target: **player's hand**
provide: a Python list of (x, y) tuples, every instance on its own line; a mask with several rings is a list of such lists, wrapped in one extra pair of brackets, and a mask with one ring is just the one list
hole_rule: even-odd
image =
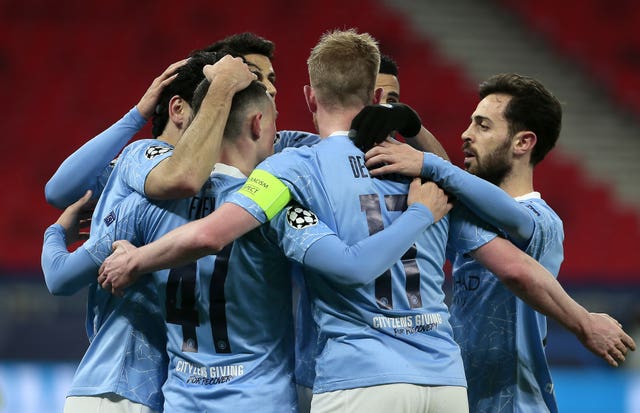
[(174, 80), (177, 76), (176, 70), (185, 64), (189, 59), (183, 59), (176, 62), (167, 67), (161, 75), (155, 78), (145, 93), (135, 107), (146, 120), (150, 119), (154, 113), (157, 103), (164, 88)]
[(365, 153), (365, 164), (372, 176), (377, 176), (394, 173), (412, 177), (417, 177), (421, 175), (424, 156), (423, 152), (416, 149), (407, 144), (399, 142), (393, 139), (388, 139), (375, 146)]
[(92, 213), (95, 206), (95, 201), (91, 199), (92, 191), (88, 190), (80, 199), (66, 208), (55, 223), (60, 225), (64, 228), (66, 244), (68, 246), (80, 240), (85, 241), (89, 237), (88, 226), (90, 225)]
[(438, 221), (446, 215), (450, 211), (453, 206), (445, 192), (433, 182), (428, 182), (422, 183), (420, 178), (414, 178), (411, 182), (407, 199), (407, 204), (411, 205), (416, 202), (425, 205), (431, 212), (434, 218), (434, 223)]
[(624, 361), (629, 350), (635, 351), (636, 347), (634, 340), (622, 330), (622, 325), (616, 320), (607, 314), (599, 313), (589, 313), (589, 328), (580, 339), (583, 344), (592, 352), (605, 360), (609, 364), (614, 367), (618, 367)]
[(122, 295), (125, 288), (131, 285), (137, 280), (139, 275), (135, 272), (136, 264), (137, 248), (125, 240), (114, 241), (112, 246), (113, 250), (112, 254), (103, 262), (98, 272), (98, 282), (102, 288), (108, 290), (117, 295)]
[(256, 74), (252, 73), (246, 63), (240, 58), (229, 55), (225, 55), (213, 65), (205, 65), (203, 69), (204, 76), (213, 84), (215, 82), (221, 85), (227, 85), (231, 87), (234, 93), (244, 89), (254, 80), (258, 80)]
[(364, 107), (353, 120), (350, 127), (349, 136), (357, 147), (366, 152), (376, 144), (382, 142), (395, 130), (405, 137), (415, 137), (421, 130), (421, 120), (418, 114), (410, 107), (404, 104), (398, 103), (396, 104), (389, 104), (369, 105)]

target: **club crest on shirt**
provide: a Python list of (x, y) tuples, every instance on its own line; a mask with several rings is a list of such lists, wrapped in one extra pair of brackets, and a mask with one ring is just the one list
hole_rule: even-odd
[(312, 212), (304, 208), (299, 205), (295, 205), (288, 207), (286, 214), (287, 222), (290, 226), (296, 229), (301, 229), (316, 225), (318, 223), (318, 219), (316, 215)]
[(172, 149), (172, 148), (163, 146), (154, 145), (149, 147), (148, 147), (145, 152), (145, 157), (149, 159), (153, 159), (155, 157), (168, 152)]
[(110, 226), (116, 220), (116, 216), (114, 211), (111, 211), (103, 220), (106, 225), (106, 226)]

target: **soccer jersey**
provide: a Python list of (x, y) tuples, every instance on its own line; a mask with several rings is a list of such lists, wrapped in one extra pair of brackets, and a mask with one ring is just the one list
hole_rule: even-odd
[[(466, 384), (459, 349), (454, 341), (442, 289), (444, 256), (449, 220), (445, 217), (427, 229), (403, 258), (374, 281), (359, 288), (347, 288), (315, 273), (308, 273), (305, 277), (316, 323), (319, 328), (314, 393), (399, 382), (429, 385), (449, 385), (462, 386)], [(406, 207), (407, 181), (371, 179), (364, 164), (364, 154), (354, 146), (344, 132), (335, 134), (311, 147), (284, 150), (261, 163), (255, 172), (262, 171), (278, 178), (286, 184), (295, 199), (312, 210), (347, 243), (353, 243), (388, 226)], [(259, 220), (266, 220), (263, 201), (238, 193), (229, 199), (244, 208)]]
[[(167, 327), (167, 350), (170, 356), (168, 379), (164, 385), (165, 411), (204, 411), (208, 412), (251, 411), (270, 412), (297, 411), (296, 393), (293, 384), (293, 337), (290, 264), (280, 248), (283, 244), (289, 255), (301, 261), (308, 246), (332, 231), (318, 224), (296, 229), (287, 223), (285, 214), (279, 214), (269, 226), (263, 226), (245, 235), (215, 256), (204, 257), (197, 262), (182, 267), (153, 273)], [(150, 201), (136, 194), (130, 196), (119, 207), (118, 218), (137, 222), (134, 239), (139, 238), (145, 243), (150, 242), (172, 229), (193, 219), (206, 215), (225, 200), (226, 194), (242, 185), (246, 179), (236, 169), (218, 164), (210, 182), (197, 197), (174, 201)], [(124, 218), (127, 213), (133, 218)]]
[[(89, 286), (87, 314), (87, 330), (90, 340), (90, 344), (75, 373), (69, 393), (70, 396), (93, 396), (108, 393), (115, 393), (134, 402), (144, 404), (155, 410), (160, 411), (163, 403), (161, 388), (166, 376), (167, 360), (165, 345), (164, 325), (158, 304), (157, 293), (150, 280), (143, 280), (128, 289), (123, 297), (118, 297), (103, 289), (95, 282)], [(92, 225), (92, 235), (80, 248), (86, 251), (94, 262), (97, 268), (111, 252), (113, 242), (118, 239), (130, 239), (134, 244), (137, 240), (132, 238), (134, 221), (118, 218), (114, 212), (113, 219), (108, 225), (103, 222)]]
[[(461, 246), (453, 261), (454, 288), (451, 309), (451, 320), (455, 336), (461, 348), (467, 378), (470, 412), (495, 413), (557, 412), (552, 382), (545, 354), (546, 318), (532, 309), (507, 289), (500, 280), (466, 253), (475, 249), (471, 243), (466, 250)], [(552, 209), (535, 193), (517, 199), (528, 212), (535, 223), (534, 231), (530, 241), (524, 252), (536, 259), (556, 277), (563, 258), (563, 236), (562, 222)], [(452, 219), (451, 232), (462, 231), (459, 226), (474, 220), (478, 223), (476, 237), (490, 239), (496, 233), (469, 214), (464, 219)]]
[[(92, 223), (90, 231), (90, 239), (83, 246), (91, 255), (96, 264), (100, 265), (111, 252), (111, 243), (118, 239), (129, 239), (127, 232), (116, 234), (109, 227), (113, 225), (116, 219), (115, 208), (123, 199), (134, 192), (144, 193), (144, 183), (149, 172), (161, 161), (171, 154), (172, 146), (164, 142), (156, 140), (140, 140), (129, 145), (124, 149), (114, 170), (110, 175), (105, 188), (106, 195), (99, 198), (92, 216)], [(88, 297), (87, 328), (90, 336), (96, 333), (98, 327), (105, 316), (104, 311), (110, 295), (106, 295), (97, 283), (90, 288)], [(124, 231), (129, 231), (120, 222), (118, 229)]]
[[(165, 345), (164, 325), (158, 304), (156, 291), (149, 282), (141, 282), (130, 288), (122, 298), (113, 296), (95, 282), (89, 284), (86, 326), (90, 345), (79, 365), (73, 380), (69, 395), (76, 396), (90, 396), (113, 392), (132, 401), (144, 404), (159, 411), (163, 404), (161, 386), (166, 376), (167, 359)], [(119, 203), (134, 191), (143, 191), (146, 177), (149, 171), (170, 154), (172, 146), (157, 140), (141, 140), (133, 143), (125, 148), (114, 171), (110, 176), (105, 187), (106, 195), (100, 197), (93, 215), (90, 237), (81, 247), (98, 267), (111, 252), (113, 241), (120, 239), (131, 239), (134, 222), (119, 218), (116, 210)]]

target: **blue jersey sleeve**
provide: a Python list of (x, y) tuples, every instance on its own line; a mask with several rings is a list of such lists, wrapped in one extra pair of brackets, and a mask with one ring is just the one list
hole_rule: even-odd
[(45, 231), (45, 235), (41, 260), (42, 269), (45, 277), (46, 284), (50, 292), (55, 295), (72, 295), (84, 287), (96, 281), (98, 273), (98, 267), (89, 254), (82, 246), (72, 253), (68, 252), (65, 241), (64, 229), (58, 224), (54, 224)]
[(425, 153), (421, 175), (425, 178), (432, 180), (463, 203), (481, 218), (490, 224), (504, 231), (515, 244), (522, 247), (527, 245), (533, 233), (535, 224), (530, 215), (522, 205), (498, 187), (453, 165), (449, 162), (431, 153)]
[(122, 181), (123, 185), (140, 194), (145, 195), (144, 188), (147, 177), (153, 168), (154, 168), (161, 162), (173, 154), (173, 146), (166, 142), (155, 139), (143, 139), (128, 145), (118, 159), (118, 163), (116, 167), (118, 171), (119, 177)]
[(87, 189), (91, 189), (96, 198), (101, 194), (104, 183), (104, 174), (110, 172), (110, 163), (134, 135), (145, 125), (146, 121), (134, 106), (123, 118), (122, 118), (106, 130), (87, 142), (66, 159), (47, 183), (45, 187), (45, 196), (48, 203), (62, 210), (81, 197)]
[(450, 213), (450, 222), (449, 235), (447, 249), (447, 257), (451, 259), (455, 253), (460, 254), (466, 254), (475, 250), (486, 244), (498, 236), (497, 231), (485, 222), (481, 220), (470, 211), (463, 205), (456, 205)]
[[(243, 208), (262, 224), (274, 217), (279, 208), (284, 208), (292, 197), (299, 202), (304, 198), (299, 190), (308, 186), (309, 173), (306, 169), (310, 153), (302, 148), (293, 149), (289, 147), (283, 151), (269, 157), (256, 166), (243, 187), (238, 191), (229, 196), (226, 201), (233, 203)], [(267, 207), (273, 207), (279, 205), (275, 209)]]
[[(285, 213), (287, 225), (294, 228), (293, 234), (284, 240), (284, 249), (288, 256), (302, 263), (306, 266), (322, 273), (334, 282), (347, 286), (356, 287), (365, 285), (371, 282), (400, 259), (416, 240), (433, 222), (433, 216), (428, 208), (422, 205), (413, 204), (406, 211), (387, 228), (350, 246), (346, 244), (333, 232), (326, 231), (327, 236), (320, 238), (308, 247), (305, 254), (298, 254), (293, 256), (289, 253), (300, 245), (300, 236), (295, 234), (297, 226), (304, 225), (306, 217), (300, 218), (305, 210), (301, 208), (288, 208)], [(308, 212), (306, 216), (312, 215), (311, 222), (318, 222), (314, 215)], [(321, 226), (326, 227), (323, 223), (319, 222)]]

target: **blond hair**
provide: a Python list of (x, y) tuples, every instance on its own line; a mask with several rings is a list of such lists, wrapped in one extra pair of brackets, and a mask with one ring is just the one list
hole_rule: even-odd
[(372, 101), (376, 77), (378, 73), (380, 62), (380, 54), (377, 42), (372, 36), (367, 33), (358, 34), (355, 29), (343, 30), (337, 30), (328, 32), (323, 35), (317, 45), (313, 48), (307, 61), (310, 83), (316, 94), (318, 101), (324, 105), (343, 107), (360, 106), (370, 104)]

